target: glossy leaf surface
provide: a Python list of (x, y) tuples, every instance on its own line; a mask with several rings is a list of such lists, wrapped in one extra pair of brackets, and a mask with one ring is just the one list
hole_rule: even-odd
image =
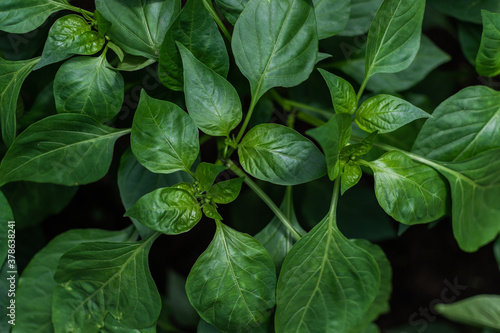
[(483, 30), (479, 50), (476, 59), (476, 69), (479, 74), (484, 76), (491, 77), (500, 74), (500, 13), (493, 13), (483, 10), (482, 12)]
[(349, 189), (354, 186), (358, 183), (362, 176), (362, 171), (358, 163), (347, 163), (344, 168), (344, 171), (341, 177), (341, 193), (342, 195)]
[(243, 178), (236, 178), (220, 182), (211, 187), (207, 192), (207, 196), (213, 199), (214, 202), (222, 204), (227, 204), (235, 200), (238, 196), (240, 192), (243, 181)]
[(357, 108), (357, 97), (355, 92), (353, 88), (350, 83), (343, 79), (322, 69), (319, 69), (320, 72), (327, 84), (331, 94), (333, 106), (336, 113), (354, 114)]
[(203, 162), (197, 166), (196, 173), (196, 177), (199, 182), (200, 190), (202, 192), (206, 192), (212, 185), (217, 177), (219, 173), (227, 169), (225, 166), (217, 165), (209, 163)]

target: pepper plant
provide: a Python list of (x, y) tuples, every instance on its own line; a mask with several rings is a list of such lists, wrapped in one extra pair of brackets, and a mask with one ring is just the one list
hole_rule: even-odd
[[(376, 198), (383, 211), (403, 226), (435, 222), (450, 216), (454, 235), (461, 250), (472, 253), (496, 239), (500, 229), (500, 93), (479, 82), (446, 96), (437, 107), (430, 107), (425, 95), (405, 93), (451, 57), (421, 32), (424, 17), (457, 18), (460, 41), (465, 54), (480, 75), (491, 78), (500, 73), (500, 5), (495, 1), (476, 2), (436, 0), (426, 6), (425, 0), (242, 0), (187, 0), (95, 0), (95, 12), (81, 9), (65, 1), (3, 0), (0, 4), (0, 30), (10, 37), (38, 31), (27, 52), (14, 56), (6, 51), (0, 60), (2, 157), (0, 171), (0, 203), (3, 274), (8, 270), (6, 222), (21, 214), (10, 196), (13, 184), (25, 184), (29, 189), (48, 183), (57, 195), (68, 198), (59, 210), (67, 204), (77, 187), (98, 181), (109, 172), (116, 140), (130, 143), (130, 149), (123, 149), (117, 179), (129, 223), (120, 230), (76, 229), (58, 235), (32, 258), (20, 277), (16, 294), (17, 316), (12, 332), (135, 332), (179, 331), (161, 321), (162, 300), (149, 269), (148, 254), (157, 239), (189, 232), (200, 223), (216, 225), (211, 243), (194, 263), (185, 283), (185, 294), (200, 319), (197, 332), (379, 332), (374, 320), (389, 310), (392, 268), (381, 247), (365, 239), (350, 239), (341, 231), (338, 211), (345, 193), (354, 191), (361, 178), (373, 178)], [(499, 297), (487, 296), (437, 309), (450, 318), (499, 329)], [(260, 232), (251, 235), (238, 228), (225, 207), (250, 190), (262, 200), (252, 209), (273, 211), (274, 217)], [(332, 192), (319, 200), (330, 208), (311, 225), (299, 220), (294, 209), (294, 187), (321, 183)], [(30, 111), (23, 106), (23, 81), (39, 72), (55, 74)], [(119, 115), (136, 73), (144, 78), (137, 106), (126, 128)], [(496, 306), (496, 315), (466, 318), (477, 306)], [(284, 190), (283, 202), (279, 206), (266, 190), (271, 183)], [(273, 109), (283, 116), (271, 119)], [(161, 89), (147, 82), (162, 82)]]

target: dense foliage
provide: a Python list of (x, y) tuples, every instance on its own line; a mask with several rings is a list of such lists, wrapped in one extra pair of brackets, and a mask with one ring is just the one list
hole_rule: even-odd
[[(404, 0), (210, 0), (95, 0), (95, 11), (89, 12), (63, 0), (1, 0), (0, 5), (0, 82), (1, 158), (0, 169), (0, 235), (2, 274), (1, 291), (6, 293), (6, 273), (13, 270), (15, 242), (9, 240), (10, 221), (16, 220), (18, 231), (64, 209), (79, 187), (101, 180), (119, 158), (116, 180), (129, 223), (114, 231), (90, 228), (74, 229), (61, 233), (36, 253), (19, 277), (16, 296), (16, 324), (0, 323), (2, 332), (177, 332), (197, 326), (197, 332), (326, 332), (347, 333), (378, 332), (377, 317), (390, 311), (392, 266), (373, 235), (353, 239), (339, 226), (359, 223), (357, 215), (340, 214), (342, 199), (352, 193), (359, 211), (368, 208), (361, 229), (384, 233), (368, 226), (378, 208), (366, 204), (366, 191), (356, 192), (362, 176), (373, 180), (376, 201), (385, 213), (400, 224), (399, 233), (416, 224), (451, 222), (456, 243), (464, 252), (474, 252), (496, 240), (500, 231), (500, 95), (492, 78), (500, 73), (500, 5), (498, 1)], [(159, 236), (171, 239), (207, 223), (215, 225), (211, 243), (195, 262), (187, 278), (169, 272), (168, 298), (159, 292), (147, 261)], [(500, 295), (480, 295), (450, 304), (441, 304), (435, 309), (450, 320), (491, 330), (500, 329)], [(439, 28), (456, 35), (462, 48), (466, 70), (446, 77), (434, 69), (454, 59), (422, 32)], [(268, 208), (274, 213), (271, 221), (254, 221), (237, 205), (247, 202), (258, 218)], [(117, 140), (122, 143), (121, 158), (113, 154)], [(293, 199), (301, 197), (300, 218)], [(280, 207), (275, 203), (276, 192), (283, 197)], [(463, 82), (472, 75), (477, 81), (473, 84)], [(161, 255), (182, 257), (182, 253), (165, 253)], [(500, 241), (495, 248), (500, 259)]]

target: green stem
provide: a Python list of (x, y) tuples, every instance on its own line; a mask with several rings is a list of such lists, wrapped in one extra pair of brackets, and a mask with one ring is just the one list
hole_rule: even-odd
[(289, 219), (257, 184), (230, 160), (227, 163), (228, 167), (238, 176), (243, 178), (245, 183), (254, 191), (257, 195), (275, 214), (292, 235), (298, 241), (301, 237), (300, 233), (295, 229)]
[(306, 104), (291, 100), (284, 98), (278, 94), (275, 90), (271, 90), (271, 94), (275, 100), (277, 102), (287, 111), (289, 111), (293, 107), (301, 109), (310, 111), (321, 115), (326, 117), (327, 118), (331, 118), (333, 115), (333, 113), (323, 109), (314, 107)]
[(297, 113), (297, 119), (298, 119), (307, 123), (313, 126), (317, 127), (321, 126), (325, 124), (325, 122), (309, 114), (302, 112), (299, 111), (298, 115)]
[(257, 98), (256, 100), (253, 96), (251, 102), (251, 103), (248, 111), (243, 124), (238, 134), (235, 142), (238, 144), (242, 138), (245, 131), (248, 125), (252, 115), (255, 107), (257, 103)]
[(366, 74), (357, 95), (357, 100), (359, 104), (359, 100), (360, 100), (365, 89), (367, 84), (370, 77), (367, 75)]
[(207, 142), (208, 141), (213, 138), (212, 136), (205, 134), (204, 134), (200, 137), (199, 142), (200, 146)]
[(86, 15), (92, 18), (94, 17), (94, 13), (91, 12), (78, 7), (73, 6), (69, 5), (64, 7), (66, 8), (64, 9), (70, 10), (75, 12), (80, 13), (85, 16)]
[(328, 216), (330, 221), (335, 221), (335, 226), (336, 224), (336, 215), (337, 211), (338, 201), (340, 190), (340, 177), (337, 177), (334, 182), (334, 185), (332, 197), (331, 204)]
[(211, 0), (203, 0), (204, 5), (223, 33), (230, 43), (232, 39), (231, 35), (221, 20), (214, 7)]

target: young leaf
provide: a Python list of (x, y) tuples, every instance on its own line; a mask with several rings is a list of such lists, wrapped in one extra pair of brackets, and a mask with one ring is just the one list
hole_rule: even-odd
[(137, 158), (139, 162), (152, 172), (161, 173), (172, 173), (179, 170), (183, 170), (189, 173), (191, 167), (197, 158), (199, 151), (199, 134), (195, 124), (189, 116), (181, 109), (176, 105), (170, 102), (154, 99), (148, 96), (146, 92), (142, 91), (138, 107), (134, 117), (132, 128), (131, 141), (131, 147), (134, 154)]
[(500, 74), (500, 13), (493, 13), (483, 10), (481, 12), (483, 24), (483, 30), (479, 50), (476, 59), (476, 70), (481, 76), (492, 77)]
[(341, 36), (347, 36), (352, 37), (362, 35), (369, 31), (370, 24), (377, 10), (380, 6), (383, 0), (351, 0), (350, 16), (346, 26), (339, 34)]
[(196, 177), (200, 184), (200, 191), (205, 192), (211, 187), (219, 173), (227, 169), (227, 167), (219, 165), (212, 164), (203, 162), (197, 166), (196, 171)]
[(182, 44), (193, 54), (195, 58), (220, 75), (226, 78), (229, 68), (229, 59), (223, 39), (216, 24), (205, 7), (202, 0), (189, 0), (183, 8), (168, 31), (164, 39), (160, 49), (159, 68), (159, 75), (160, 79), (165, 86), (173, 90), (183, 91), (183, 74), (182, 59), (176, 44), (176, 41)]
[(348, 143), (351, 136), (352, 124), (351, 116), (347, 114), (336, 114), (324, 125), (308, 131), (307, 134), (314, 138), (321, 146), (326, 157), (329, 179), (333, 180), (338, 176), (340, 169), (339, 158), (339, 154), (342, 148)]
[(347, 163), (344, 168), (344, 171), (341, 177), (341, 193), (342, 195), (349, 189), (354, 186), (358, 183), (362, 176), (362, 171), (358, 163)]
[(17, 103), (21, 87), (26, 78), (40, 59), (38, 58), (22, 61), (11, 61), (5, 60), (0, 57), (0, 85), (2, 89), (0, 92), (0, 117), (2, 129), (2, 138), (4, 143), (8, 146), (10, 146), (17, 134), (16, 113)]
[(35, 70), (43, 67), (66, 59), (74, 55), (91, 55), (96, 53), (101, 50), (105, 43), (105, 39), (96, 32), (91, 30), (91, 27), (83, 17), (76, 15), (68, 15), (59, 19), (54, 23), (49, 32), (48, 38), (43, 50), (41, 59), (35, 67)]
[[(123, 154), (121, 160), (117, 178), (118, 180), (118, 186), (123, 204), (126, 210), (130, 209), (137, 201), (141, 197), (159, 188), (168, 187), (178, 184), (178, 183), (191, 181), (191, 177), (186, 173), (181, 171), (170, 174), (159, 174), (150, 172), (139, 163), (129, 147)], [(131, 218), (135, 226), (143, 239), (149, 237), (154, 231), (146, 227), (135, 219)]]
[(377, 12), (371, 24), (368, 36), (366, 52), (365, 67), (365, 74), (367, 78), (376, 73), (393, 73), (398, 72), (408, 67), (416, 56), (420, 43), (422, 24), (425, 7), (425, 0), (416, 0), (412, 1), (400, 0), (384, 0)]
[(66, 252), (75, 246), (83, 242), (96, 241), (121, 242), (129, 240), (130, 234), (130, 228), (120, 231), (108, 231), (96, 229), (73, 229), (57, 236), (47, 245), (33, 257), (29, 264), (24, 270), (19, 280), (16, 293), (16, 307), (18, 311), (16, 314), (17, 320), (12, 332), (17, 333), (29, 332), (50, 333), (54, 332), (52, 321), (52, 294), (54, 289), (57, 285), (54, 276), (59, 259)]
[(205, 204), (201, 207), (203, 208), (203, 213), (208, 217), (215, 220), (219, 220), (219, 221), (223, 219), (221, 215), (218, 213), (217, 209), (214, 205), (210, 204)]
[(319, 39), (324, 39), (335, 35), (343, 30), (348, 22), (351, 6), (351, 0), (312, 0), (313, 4), (317, 23), (318, 35)]
[(234, 87), (224, 78), (195, 58), (193, 54), (185, 47), (178, 42), (178, 47), (181, 54), (184, 71), (184, 88), (186, 100), (186, 105), (189, 113), (198, 128), (207, 134), (213, 136), (229, 136), (229, 133), (240, 123), (242, 116), (242, 109), (240, 99)]
[(242, 178), (237, 178), (224, 181), (220, 182), (211, 187), (207, 192), (207, 197), (211, 198), (216, 203), (227, 204), (235, 200), (238, 196), (240, 192), (242, 184), (244, 179)]
[(251, 0), (246, 6), (235, 25), (232, 42), (232, 48), (237, 66), (250, 82), (253, 101), (257, 101), (266, 91), (276, 86), (291, 87), (295, 86), (308, 78), (314, 67), (318, 50), (318, 38), (314, 10), (309, 2), (305, 0), (281, 0), (271, 1)]
[(358, 103), (356, 93), (350, 83), (343, 79), (322, 69), (318, 69), (326, 82), (328, 86), (332, 98), (332, 102), (336, 113), (341, 113), (352, 114), (356, 111)]
[(334, 214), (329, 214), (305, 236), (295, 244), (285, 259), (281, 271), (277, 287), (277, 306), (275, 318), (275, 328), (278, 333), (294, 331), (325, 332), (347, 332), (361, 321), (363, 315), (375, 299), (380, 285), (380, 273), (377, 263), (369, 253), (344, 237), (337, 228)]
[(186, 289), (190, 302), (204, 320), (224, 332), (234, 332), (244, 327), (255, 332), (266, 332), (275, 302), (275, 289), (276, 281), (275, 268), (271, 258), (262, 245), (249, 235), (238, 232), (217, 221), (217, 229), (213, 240), (207, 249), (198, 259), (191, 270), (186, 283)]
[(30, 126), (18, 136), (4, 157), (0, 165), (0, 184), (21, 180), (64, 185), (71, 186), (90, 183), (98, 180), (106, 174), (111, 163), (114, 142), (120, 137), (130, 132), (129, 129), (116, 129), (105, 126), (85, 115), (75, 114), (57, 114), (43, 119)]
[(367, 154), (372, 148), (376, 137), (379, 132), (376, 131), (363, 138), (361, 142), (353, 144), (348, 145), (343, 148), (340, 153), (340, 157), (345, 159), (349, 159), (353, 156), (361, 156)]
[(8, 226), (7, 221), (15, 221), (10, 205), (3, 193), (0, 190), (0, 233), (1, 231), (0, 238), (0, 267), (2, 267), (7, 256), (7, 252), (9, 247), (8, 244)]
[(372, 132), (377, 131), (381, 134), (391, 132), (417, 119), (431, 117), (428, 113), (416, 107), (410, 103), (400, 98), (389, 95), (381, 94), (368, 99), (361, 105), (356, 113), (355, 121), (360, 128), (368, 132)]
[(435, 308), (439, 313), (450, 320), (469, 325), (492, 328), (493, 329), (500, 329), (500, 295), (478, 295), (450, 304), (437, 304)]
[(412, 152), (433, 160), (451, 162), (465, 160), (484, 151), (494, 148), (499, 147), (500, 137), (500, 93), (485, 86), (472, 86), (464, 89), (449, 98), (439, 105), (433, 113), (431, 118), (425, 122), (412, 148)]
[(446, 185), (437, 172), (428, 166), (414, 162), (407, 156), (399, 152), (393, 151), (387, 153), (377, 160), (366, 164), (374, 171), (375, 183), (375, 190), (378, 202), (387, 213), (399, 222), (409, 225), (434, 221), (444, 215), (446, 211), (446, 202), (447, 194)]
[(176, 0), (167, 0), (163, 1), (149, 0), (133, 0), (129, 1), (115, 0), (95, 0), (96, 7), (111, 24), (106, 34), (119, 46), (126, 52), (133, 55), (142, 56), (149, 58), (158, 59), (160, 46), (167, 31), (180, 11), (180, 1)]
[(69, 60), (62, 65), (58, 71), (54, 80), (54, 95), (58, 113), (80, 113), (88, 115), (103, 123), (111, 121), (117, 115), (121, 108), (124, 97), (124, 80), (120, 73), (109, 68), (104, 52), (100, 57), (77, 57)]
[(65, 9), (71, 9), (71, 7), (66, 0), (53, 0), (40, 2), (39, 0), (2, 0), (0, 3), (0, 30), (18, 34), (30, 32), (43, 24), (46, 19), (54, 12)]
[(261, 124), (251, 129), (245, 136), (239, 146), (238, 153), (241, 164), (246, 171), (253, 176), (259, 179), (282, 185), (294, 185), (307, 182), (322, 177), (326, 172), (326, 167), (325, 158), (314, 144), (294, 130), (285, 126), (274, 124)]
[(161, 300), (154, 282), (149, 271), (148, 262), (148, 253), (153, 241), (157, 237), (153, 236), (140, 242), (126, 243), (100, 242), (88, 242), (77, 245), (67, 252), (60, 258), (54, 278), (59, 284), (54, 290), (52, 308), (55, 331), (73, 331), (77, 328), (85, 332), (97, 332), (104, 324), (105, 317), (109, 313), (117, 319), (119, 323), (129, 328), (137, 329), (151, 327), (156, 321), (161, 311)]
[(142, 197), (126, 212), (125, 216), (134, 218), (147, 227), (168, 235), (173, 235), (187, 232), (199, 222), (202, 216), (202, 211), (196, 198), (191, 194), (183, 189), (175, 188), (160, 188)]

